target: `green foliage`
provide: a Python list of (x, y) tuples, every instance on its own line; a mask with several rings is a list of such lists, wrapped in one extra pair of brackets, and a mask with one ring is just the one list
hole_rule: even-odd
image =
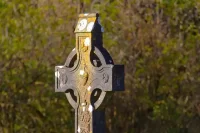
[(6, 133), (19, 132), (19, 133), (36, 132), (69, 133), (74, 132), (74, 113), (71, 107), (70, 107), (64, 94), (54, 93), (54, 66), (64, 63), (69, 52), (73, 49), (75, 41), (74, 32), (78, 14), (82, 12), (99, 12), (101, 15), (101, 22), (105, 30), (104, 37), (104, 45), (109, 51), (116, 62), (126, 66), (126, 91), (122, 93), (116, 93), (110, 102), (106, 111), (107, 118), (107, 130), (111, 133), (200, 133), (200, 109), (199, 105), (200, 101), (200, 93), (199, 89), (200, 79), (200, 60), (199, 56), (200, 52), (200, 0), (194, 0), (108, 0), (100, 1), (82, 0), (78, 1), (66, 0), (45, 0), (41, 1), (25, 0), (1, 0), (0, 3), (0, 97), (0, 132)]

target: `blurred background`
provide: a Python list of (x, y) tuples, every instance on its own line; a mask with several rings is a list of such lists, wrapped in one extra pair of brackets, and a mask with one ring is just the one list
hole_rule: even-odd
[(200, 24), (200, 0), (0, 0), (0, 133), (74, 133), (74, 112), (67, 100), (64, 93), (54, 93), (54, 67), (57, 65), (63, 65), (69, 53), (75, 46), (75, 40), (74, 31), (79, 13), (97, 12), (100, 13), (102, 26), (104, 27), (104, 46), (110, 53), (116, 64), (124, 64), (126, 72), (125, 84), (125, 92), (115, 93), (107, 107), (106, 112), (107, 133), (200, 133)]

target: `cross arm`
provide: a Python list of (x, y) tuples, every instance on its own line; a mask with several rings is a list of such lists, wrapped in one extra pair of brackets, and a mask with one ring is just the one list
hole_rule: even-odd
[(97, 71), (95, 71), (95, 75), (93, 76), (95, 77), (91, 84), (91, 88), (96, 89), (94, 88), (98, 88), (102, 90), (103, 91), (123, 91), (124, 89), (124, 65), (107, 65), (101, 69)]
[(76, 86), (75, 80), (76, 82), (75, 78), (75, 74), (72, 72), (70, 72), (69, 68), (65, 66), (56, 66), (55, 69), (55, 91), (58, 92), (66, 92), (67, 90), (76, 88), (76, 87), (75, 84)]

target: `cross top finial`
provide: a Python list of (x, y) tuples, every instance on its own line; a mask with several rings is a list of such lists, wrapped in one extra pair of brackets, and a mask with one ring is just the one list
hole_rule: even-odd
[(98, 13), (86, 13), (84, 14), (80, 14), (79, 17), (78, 23), (75, 30), (75, 33), (79, 33), (86, 32), (84, 33), (99, 32), (103, 32), (103, 28), (100, 23), (100, 18)]

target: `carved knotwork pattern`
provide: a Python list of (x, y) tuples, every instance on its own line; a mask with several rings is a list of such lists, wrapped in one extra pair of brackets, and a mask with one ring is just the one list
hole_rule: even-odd
[(79, 37), (79, 49), (78, 49), (80, 56), (81, 60), (79, 60), (80, 66), (78, 70), (79, 71), (81, 75), (78, 75), (78, 87), (80, 98), (80, 104), (78, 108), (78, 125), (80, 129), (80, 133), (90, 133), (91, 129), (91, 125), (92, 113), (88, 111), (89, 109), (89, 105), (91, 105), (90, 96), (91, 92), (86, 89), (89, 87), (89, 83), (91, 82), (91, 75), (90, 68), (91, 70), (90, 62), (89, 51), (90, 53), (88, 46), (85, 46), (84, 43), (84, 39), (85, 41), (86, 37)]
[(60, 69), (60, 71), (57, 71), (57, 75), (59, 78), (59, 83), (60, 87), (64, 87), (67, 83), (68, 79), (66, 73), (65, 75), (66, 71), (64, 69)]
[(90, 129), (91, 116), (90, 112), (86, 111), (83, 111), (79, 110), (79, 124), (81, 132), (83, 132), (87, 133), (91, 130)]
[(103, 74), (103, 79), (104, 83), (107, 83), (109, 79), (109, 75), (106, 73)]

